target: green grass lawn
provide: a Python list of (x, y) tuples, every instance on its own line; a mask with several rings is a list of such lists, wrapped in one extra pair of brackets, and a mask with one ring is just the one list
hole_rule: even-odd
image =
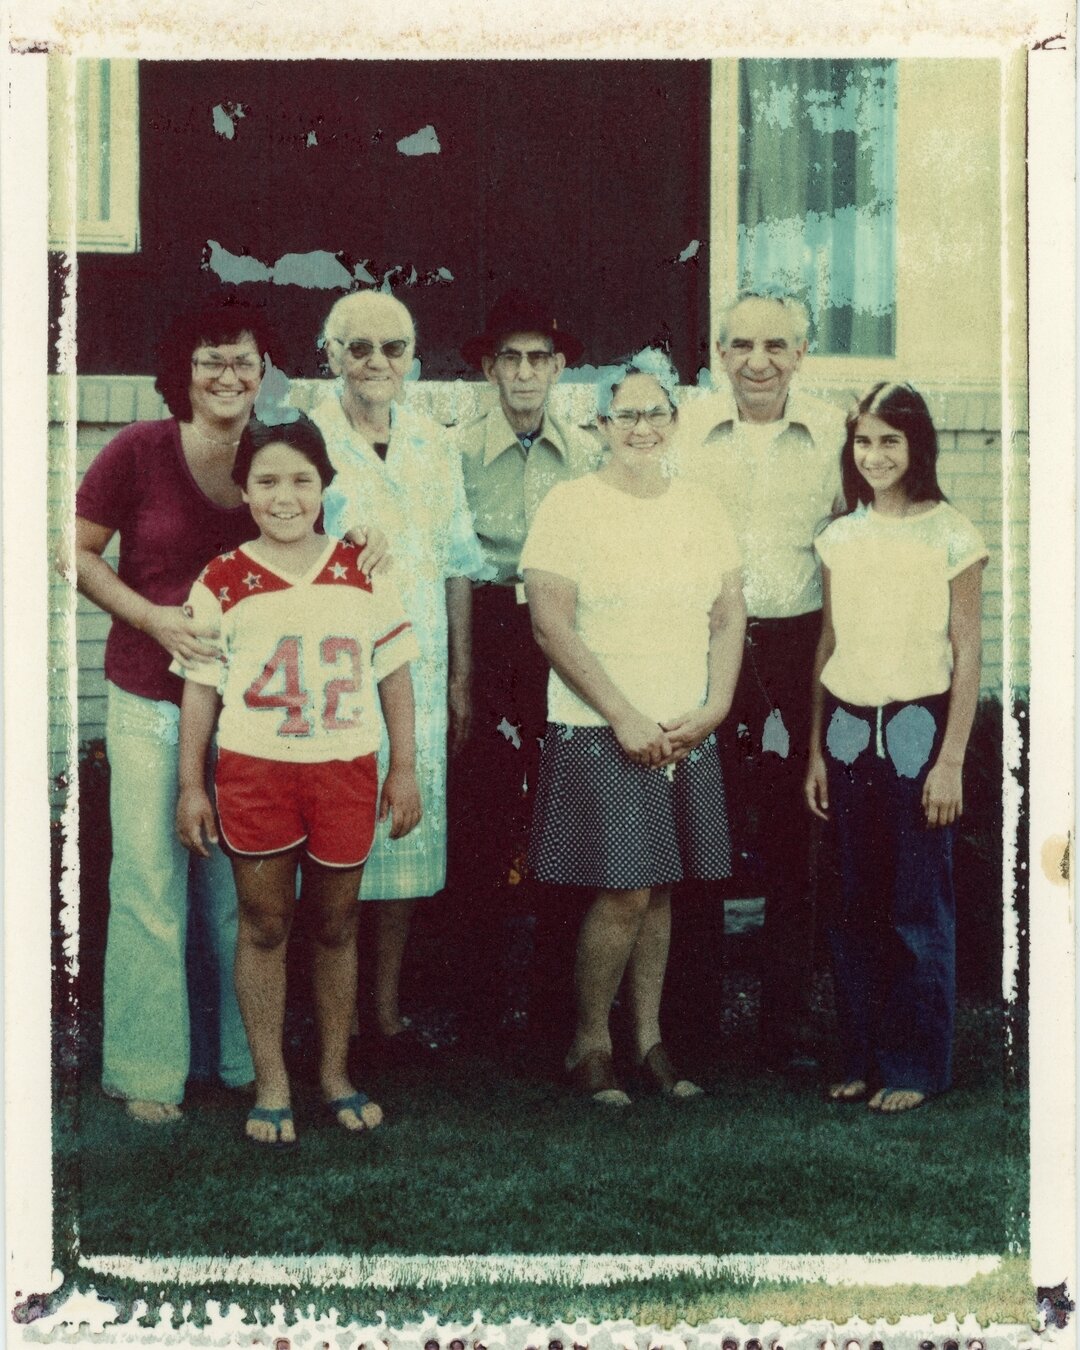
[[(920, 1111), (891, 1120), (823, 1102), (819, 1085), (762, 1075), (753, 1062), (759, 986), (753, 937), (725, 940), (722, 998), (709, 1008), (690, 998), (679, 1014), (708, 1028), (713, 1066), (694, 1075), (710, 1090), (706, 1100), (681, 1104), (643, 1099), (621, 1114), (590, 1107), (518, 1064), (519, 1073), (450, 1053), (451, 1023), (425, 1025), (443, 1045), (427, 1078), (361, 1076), (361, 1082), (385, 1106), (388, 1123), (372, 1135), (355, 1139), (319, 1118), (314, 1088), (297, 1082), (295, 1096), (301, 1145), (293, 1154), (261, 1152), (242, 1141), (244, 1106), (218, 1093), (191, 1100), (179, 1125), (161, 1131), (140, 1127), (99, 1091), (100, 975), (107, 857), (83, 858), (84, 905), (78, 990), (57, 980), (55, 1192), (56, 1261), (73, 1283), (116, 1301), (124, 1317), (138, 1301), (175, 1304), (177, 1319), (187, 1301), (240, 1302), (265, 1324), (284, 1312), (337, 1309), (342, 1323), (416, 1323), (426, 1315), (468, 1325), (478, 1309), (489, 1322), (628, 1318), (640, 1326), (733, 1317), (745, 1322), (897, 1318), (908, 1313), (974, 1315), (981, 1325), (1029, 1322), (1035, 1305), (1027, 1262), (1028, 1118), (1022, 1014), (1012, 1017), (1013, 1056), (1006, 1060), (1006, 1021), (1000, 1008), (969, 1001), (958, 1016), (954, 1090)], [(283, 1275), (278, 1284), (239, 1286), (212, 1271), (198, 1287), (79, 1270), (79, 1254), (162, 1257), (267, 1255), (432, 1256), (491, 1254), (782, 1254), (788, 1253), (999, 1254), (1000, 1267), (957, 1288), (858, 1287), (684, 1274), (587, 1285), (507, 1279), (320, 1289)], [(967, 998), (988, 1000), (1000, 983), (1000, 905), (986, 902), (1000, 874), (1000, 816), (984, 805), (988, 860), (980, 871), (968, 857), (960, 914)], [(446, 980), (437, 930), (418, 922), (410, 944), (416, 971), (406, 1004), (422, 1018), (432, 1016)], [(831, 997), (824, 979), (814, 1007), (820, 1043), (831, 1041)], [(107, 837), (106, 797), (96, 792), (98, 828), (84, 838)], [(1000, 763), (985, 774), (990, 807), (999, 800)], [(293, 1045), (310, 1051), (310, 1024), (292, 1025)], [(523, 959), (503, 976), (511, 988), (522, 981)], [(64, 969), (59, 935), (54, 970)]]
[(831, 1107), (813, 1086), (752, 1073), (730, 1063), (711, 1079), (707, 1098), (683, 1104), (644, 1098), (625, 1111), (607, 1111), (573, 1099), (554, 1083), (513, 1077), (482, 1060), (443, 1055), (422, 1083), (391, 1075), (378, 1086), (389, 1120), (378, 1132), (355, 1138), (320, 1118), (309, 1091), (296, 1093), (300, 1148), (288, 1154), (259, 1151), (242, 1141), (243, 1109), (217, 1099), (188, 1110), (180, 1124), (160, 1130), (139, 1126), (89, 1084), (58, 1111), (57, 1177), (74, 1205), (81, 1251), (154, 1255), (272, 1253), (452, 1254), (469, 1253), (1002, 1253), (1026, 1243), (1026, 1097), (1005, 1082), (996, 1014), (971, 1010), (964, 1015), (958, 1039), (958, 1086), (928, 1108), (897, 1118), (879, 1118), (859, 1107)]

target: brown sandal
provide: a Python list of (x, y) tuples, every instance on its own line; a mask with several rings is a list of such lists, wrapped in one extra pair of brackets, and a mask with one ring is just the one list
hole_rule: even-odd
[[(620, 1087), (615, 1077), (612, 1057), (609, 1051), (597, 1049), (587, 1052), (567, 1073), (569, 1083), (575, 1092), (605, 1105), (625, 1105), (629, 1103), (629, 1099)], [(601, 1094), (614, 1094), (609, 1096)]]
[(668, 1097), (682, 1099), (703, 1095), (703, 1090), (697, 1085), (679, 1075), (662, 1043), (657, 1041), (646, 1054), (639, 1067), (639, 1074), (644, 1084)]

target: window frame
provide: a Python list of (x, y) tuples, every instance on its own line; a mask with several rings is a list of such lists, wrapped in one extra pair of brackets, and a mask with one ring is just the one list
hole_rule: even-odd
[[(739, 58), (717, 58), (712, 61), (710, 142), (712, 154), (710, 193), (710, 216), (711, 236), (709, 285), (710, 373), (717, 384), (725, 378), (716, 348), (719, 305), (737, 290), (738, 266), (739, 189)], [(897, 286), (896, 296), (894, 356), (821, 355), (810, 351), (813, 385), (861, 389), (873, 380), (893, 378), (905, 367), (900, 292)], [(903, 61), (897, 63), (897, 136), (902, 137)], [(897, 190), (897, 226), (899, 231), (901, 201)]]
[[(49, 249), (56, 251), (130, 254), (139, 251), (139, 130), (138, 63), (136, 59), (75, 58), (50, 55), (48, 77), (49, 111)], [(87, 171), (85, 177), (90, 209), (80, 218), (77, 135), (87, 134)], [(106, 135), (93, 135), (102, 120), (99, 92), (103, 74), (107, 74), (109, 94)], [(108, 215), (101, 212), (99, 196), (103, 165), (108, 162)], [(85, 70), (85, 105), (80, 107), (79, 84), (80, 66)]]

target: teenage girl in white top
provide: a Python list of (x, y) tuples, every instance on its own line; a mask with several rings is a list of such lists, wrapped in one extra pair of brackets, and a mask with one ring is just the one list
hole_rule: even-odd
[(867, 1100), (871, 1110), (891, 1114), (912, 1109), (950, 1085), (955, 992), (955, 908), (952, 883), (952, 838), (963, 808), (962, 768), (979, 693), (981, 582), (987, 552), (976, 529), (945, 500), (936, 478), (937, 436), (925, 402), (909, 384), (877, 384), (848, 417), (841, 467), (846, 510), (817, 537), (824, 587), (823, 627), (815, 664), (806, 800), (813, 813), (836, 822), (841, 897), (830, 930), (843, 1068), (827, 1095), (837, 1104)]

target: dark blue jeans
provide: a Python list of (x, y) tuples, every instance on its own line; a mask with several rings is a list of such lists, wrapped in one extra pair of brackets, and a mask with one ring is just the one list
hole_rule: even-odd
[(829, 928), (844, 1079), (865, 1079), (881, 1086), (935, 1093), (950, 1086), (955, 999), (955, 905), (952, 880), (953, 827), (928, 828), (922, 806), (922, 788), (939, 750), (947, 718), (948, 694), (874, 709), (841, 703), (826, 693), (824, 719), (830, 810), (836, 824), (840, 887), (839, 903)]

